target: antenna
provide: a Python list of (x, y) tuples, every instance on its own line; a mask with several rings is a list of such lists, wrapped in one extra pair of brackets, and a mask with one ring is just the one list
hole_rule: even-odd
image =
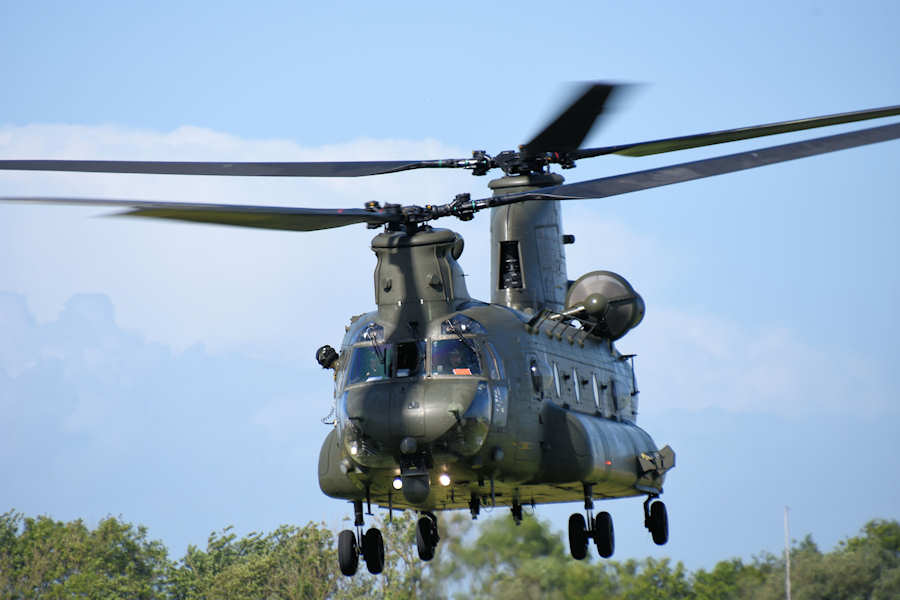
[(789, 517), (789, 507), (785, 505), (784, 512), (785, 557), (786, 562), (785, 575), (785, 584), (786, 600), (791, 600), (790, 568), (790, 540)]

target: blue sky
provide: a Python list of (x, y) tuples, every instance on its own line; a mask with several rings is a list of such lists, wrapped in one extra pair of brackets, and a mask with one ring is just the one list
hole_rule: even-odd
[[(0, 157), (192, 160), (327, 160), (437, 158), (514, 148), (535, 133), (577, 80), (635, 82), (586, 143), (615, 144), (900, 103), (900, 8), (893, 2), (697, 3), (570, 3), (563, 12), (543, 3), (470, 7), (344, 3), (303, 8), (290, 3), (99, 3), (0, 3), (0, 78)], [(0, 342), (0, 409), (6, 414), (0, 454), (0, 509), (95, 519), (110, 512), (147, 525), (176, 551), (230, 522), (247, 531), (314, 519), (338, 526), (348, 507), (320, 495), (313, 472), (330, 400), (330, 381), (311, 360), (316, 346), (338, 343), (348, 317), (372, 307), (370, 233), (365, 228), (298, 234), (95, 218), (100, 210), (1, 206), (0, 216)], [(618, 347), (639, 354), (636, 365), (642, 393), (640, 425), (680, 454), (666, 491), (673, 527), (672, 541), (660, 551), (639, 526), (639, 503), (612, 503), (619, 557), (667, 554), (693, 567), (780, 546), (782, 506), (791, 504), (796, 538), (808, 533), (828, 547), (873, 517), (898, 518), (898, 350), (900, 145), (897, 141), (606, 200), (568, 203), (563, 223), (578, 241), (567, 248), (569, 277), (602, 267), (624, 274), (647, 300), (647, 318)], [(462, 191), (484, 195), (486, 180), (461, 172), (415, 173), (344, 181), (281, 181), (86, 174), (0, 173), (0, 195), (60, 195), (319, 206), (361, 206), (366, 199), (410, 203), (444, 202)], [(568, 182), (811, 137), (809, 132), (655, 157), (594, 159), (565, 174)], [(462, 261), (473, 295), (487, 298), (487, 221), (447, 224), (467, 237)], [(561, 529), (574, 506), (539, 509)]]

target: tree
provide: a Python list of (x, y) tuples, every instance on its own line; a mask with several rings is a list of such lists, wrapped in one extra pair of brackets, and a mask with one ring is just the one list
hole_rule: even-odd
[(25, 518), (19, 513), (9, 512), (0, 516), (0, 595), (5, 598), (126, 598), (144, 599), (157, 598), (164, 593), (170, 564), (167, 559), (167, 551), (161, 542), (148, 540), (146, 528), (123, 523), (112, 517), (101, 520), (96, 529), (90, 530), (79, 520), (65, 523), (45, 517)]
[(331, 532), (322, 524), (310, 523), (303, 527), (283, 525), (270, 534), (251, 533), (239, 539), (228, 526), (219, 533), (213, 532), (209, 537), (205, 552), (191, 545), (185, 555), (174, 567), (170, 577), (171, 597), (178, 600), (197, 600), (210, 599), (235, 600), (268, 598), (285, 600), (340, 597), (342, 592), (364, 595), (369, 591), (367, 586), (345, 580), (336, 570), (337, 559)]

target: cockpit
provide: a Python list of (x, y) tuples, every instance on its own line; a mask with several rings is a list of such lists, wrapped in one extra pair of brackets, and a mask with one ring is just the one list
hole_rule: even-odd
[(491, 365), (491, 374), (495, 371), (493, 353), (471, 335), (486, 333), (477, 322), (457, 317), (443, 327), (439, 338), (427, 340), (413, 340), (390, 343), (382, 342), (383, 329), (374, 323), (361, 330), (347, 350), (349, 354), (346, 370), (340, 378), (339, 386), (406, 378), (431, 377), (481, 377), (484, 373), (484, 365)]
[(363, 382), (369, 382), (395, 378), (415, 377), (424, 374), (426, 351), (425, 343), (421, 341), (411, 341), (394, 344), (382, 344), (375, 342), (356, 346), (352, 348), (348, 371), (347, 384), (351, 385)]
[(481, 374), (481, 367), (478, 355), (472, 343), (468, 340), (464, 341), (457, 339), (432, 340), (431, 347), (431, 375), (458, 375), (469, 376)]
[(474, 343), (469, 338), (464, 341), (457, 339), (439, 339), (431, 341), (430, 345), (421, 340), (390, 344), (368, 343), (352, 347), (347, 374), (346, 385), (400, 378), (419, 377), (425, 374), (429, 356), (426, 348), (430, 346), (430, 376), (480, 376), (482, 372), (482, 362)]

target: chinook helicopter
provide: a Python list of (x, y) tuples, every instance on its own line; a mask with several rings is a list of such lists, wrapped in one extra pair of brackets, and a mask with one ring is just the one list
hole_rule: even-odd
[[(329, 209), (71, 198), (0, 198), (4, 201), (97, 206), (121, 210), (120, 215), (282, 230), (309, 231), (358, 224), (384, 229), (373, 238), (375, 310), (351, 318), (339, 350), (324, 344), (315, 359), (334, 376), (333, 426), (321, 448), (318, 471), (320, 489), (328, 496), (353, 502), (354, 527), (338, 534), (338, 563), (344, 575), (355, 575), (361, 556), (370, 572), (379, 574), (384, 568), (384, 541), (378, 528), (363, 530), (373, 502), (381, 508), (417, 511), (416, 544), (421, 560), (432, 560), (439, 540), (436, 511), (467, 508), (475, 519), (483, 506), (506, 506), (517, 524), (523, 519), (523, 506), (583, 500), (584, 510), (568, 518), (568, 541), (573, 558), (585, 559), (591, 541), (602, 558), (614, 554), (614, 522), (606, 510), (594, 514), (594, 500), (645, 496), (642, 519), (656, 545), (668, 541), (668, 516), (661, 496), (666, 475), (676, 464), (671, 447), (658, 448), (651, 436), (636, 425), (639, 394), (631, 355), (622, 355), (613, 344), (642, 321), (645, 302), (623, 276), (602, 269), (568, 280), (564, 246), (575, 241), (561, 229), (561, 200), (601, 198), (899, 138), (900, 122), (746, 152), (568, 184), (550, 166), (572, 169), (577, 160), (606, 155), (643, 156), (900, 114), (896, 106), (613, 146), (580, 148), (617, 86), (605, 83), (584, 84), (579, 95), (527, 144), (493, 155), (477, 149), (470, 158), (410, 161), (251, 163), (49, 160), (1, 160), (0, 170), (21, 170), (240, 176), (359, 177), (426, 168), (459, 168), (480, 176), (497, 169), (503, 174), (489, 183), (492, 195), (478, 199), (462, 193), (446, 204), (408, 205), (367, 203), (364, 208)], [(458, 233), (432, 227), (431, 222), (450, 216), (466, 221), (491, 208), (491, 302), (471, 298), (459, 262), (465, 244)]]

